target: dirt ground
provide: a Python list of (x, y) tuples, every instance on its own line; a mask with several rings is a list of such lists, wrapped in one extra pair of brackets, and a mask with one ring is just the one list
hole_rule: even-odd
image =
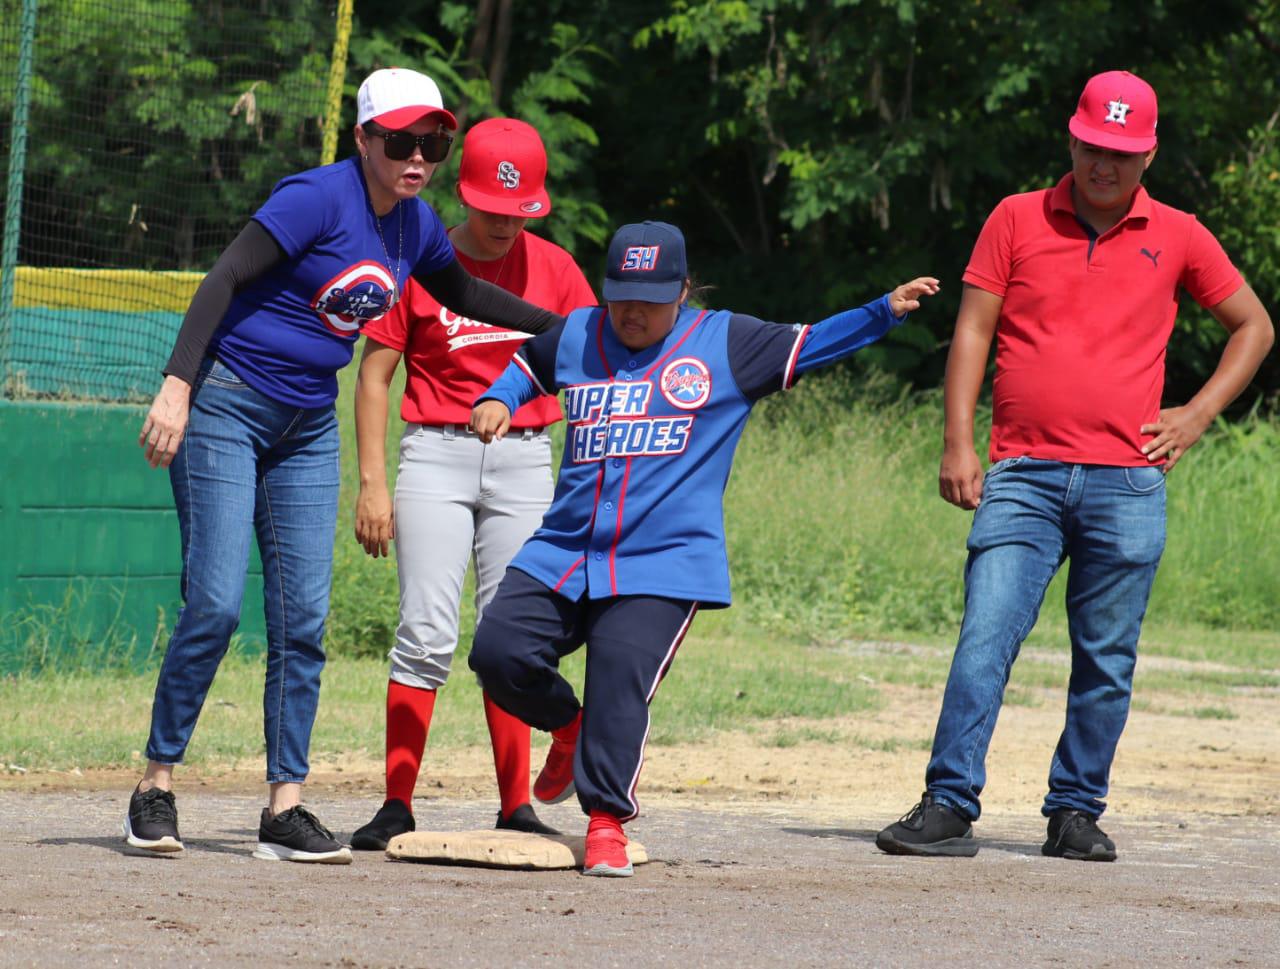
[[(1180, 965), (1280, 967), (1280, 697), (1257, 689), (1212, 702), (1235, 716), (1201, 718), (1154, 711), (1193, 708), (1186, 696), (1145, 697), (1121, 741), (1104, 828), (1116, 840), (1121, 860), (1109, 866), (1042, 858), (1043, 822), (1038, 810), (1051, 751), (1061, 726), (1062, 697), (1049, 694), (1004, 709), (992, 748), (976, 859), (901, 859), (877, 852), (873, 835), (917, 800), (938, 701), (935, 690), (893, 689), (882, 712), (813, 726), (843, 742), (777, 746), (768, 731), (723, 735), (705, 745), (650, 748), (640, 788), (643, 815), (628, 827), (654, 859), (629, 880), (586, 879), (573, 872), (515, 872), (399, 863), (361, 853), (349, 868), (272, 864), (251, 859), (261, 801), (260, 769), (180, 776), (179, 803), (187, 852), (175, 860), (126, 854), (119, 829), (132, 773), (0, 775), (0, 965), (81, 966), (163, 961), (173, 965), (241, 966), (269, 960), (321, 966), (902, 966), (936, 964), (983, 967)], [(420, 828), (455, 830), (490, 826), (496, 809), (487, 751), (430, 751), (416, 806)], [(349, 835), (380, 801), (380, 764), (354, 762), (317, 764), (307, 800), (338, 834)], [(584, 827), (575, 805), (539, 808), (544, 819), (569, 832)], [(803, 737), (805, 724), (789, 724), (780, 736)]]

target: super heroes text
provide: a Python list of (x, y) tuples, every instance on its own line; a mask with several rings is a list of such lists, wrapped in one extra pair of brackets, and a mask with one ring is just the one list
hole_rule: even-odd
[(679, 455), (687, 449), (694, 422), (694, 415), (649, 416), (648, 412), (654, 388), (648, 381), (622, 383), (608, 382), (577, 384), (565, 389), (565, 400), (570, 439), (570, 453), (574, 463), (596, 462), (612, 458)]

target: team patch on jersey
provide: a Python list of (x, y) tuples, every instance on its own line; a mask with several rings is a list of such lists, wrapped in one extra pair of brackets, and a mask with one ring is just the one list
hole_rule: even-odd
[(682, 357), (671, 362), (664, 367), (659, 380), (659, 385), (662, 395), (672, 406), (684, 410), (698, 409), (709, 400), (711, 392), (711, 375), (708, 367), (701, 360), (691, 357)]
[(337, 335), (355, 339), (364, 324), (382, 317), (396, 302), (396, 284), (385, 266), (373, 261), (362, 261), (347, 268), (321, 287), (312, 300), (312, 307), (320, 316), (326, 327)]

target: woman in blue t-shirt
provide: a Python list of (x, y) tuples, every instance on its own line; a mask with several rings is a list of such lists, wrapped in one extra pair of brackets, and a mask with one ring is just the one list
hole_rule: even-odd
[(160, 854), (181, 851), (171, 769), (181, 761), (215, 672), (239, 620), (250, 542), (255, 531), (262, 563), (268, 647), (264, 715), (269, 803), (262, 814), (255, 858), (349, 864), (350, 852), (300, 803), (320, 685), (339, 486), (336, 371), (350, 361), (362, 324), (380, 317), (398, 300), (410, 275), (438, 300), (474, 319), (537, 334), (560, 319), (470, 275), (459, 263), (438, 216), (417, 197), (449, 150), (457, 124), (432, 80), (408, 69), (373, 72), (358, 90), (357, 157), (284, 178), (201, 283), (190, 305), (139, 440), (152, 467), (169, 466), (182, 540), (184, 601), (159, 674), (147, 747), (148, 768), (131, 797), (123, 831), (129, 846)]

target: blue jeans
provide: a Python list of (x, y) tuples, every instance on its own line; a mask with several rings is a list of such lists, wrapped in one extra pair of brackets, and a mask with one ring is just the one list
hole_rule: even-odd
[(169, 472), (181, 531), (183, 562), (181, 610), (158, 677), (147, 749), (148, 760), (180, 764), (216, 671), (239, 621), (251, 540), (256, 530), (263, 571), (267, 650), (264, 721), (268, 783), (303, 782), (308, 774), (309, 741), (317, 706), (324, 655), (322, 642), (330, 589), (339, 482), (338, 429), (333, 406), (306, 409), (283, 405), (253, 390), (221, 362), (206, 360), (193, 389), (189, 425)]
[(944, 696), (925, 782), (929, 792), (973, 821), (981, 814), (979, 798), (985, 783), (985, 759), (1012, 666), (1023, 640), (1033, 627), (1048, 584), (1064, 560), (1070, 559), (1066, 604), (1072, 651), (1065, 726), (1052, 761), (1043, 814), (1062, 808), (1078, 809), (1096, 817), (1102, 814), (1115, 750), (1128, 714), (1140, 627), (1165, 541), (1165, 485), (1163, 471), (1154, 467), (1105, 467), (1017, 457), (995, 463), (988, 472), (969, 537), (965, 581), (965, 613)]

